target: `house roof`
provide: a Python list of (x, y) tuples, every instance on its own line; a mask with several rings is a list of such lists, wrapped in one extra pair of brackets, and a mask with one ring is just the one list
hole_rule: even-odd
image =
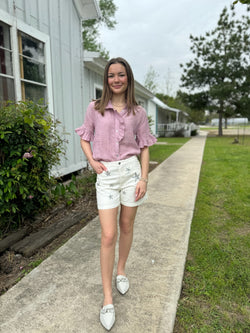
[(154, 96), (152, 100), (153, 100), (153, 102), (161, 108), (161, 109), (171, 111), (176, 113), (181, 112), (181, 110), (174, 108), (170, 107), (161, 101), (161, 100)]
[(154, 95), (152, 95), (154, 94), (150, 91), (137, 81), (135, 79), (135, 91), (139, 93), (140, 93), (140, 95), (148, 99), (152, 99)]
[(177, 113), (181, 112), (181, 113), (187, 117), (189, 116), (188, 113), (185, 112), (181, 110), (174, 108), (170, 107), (164, 103), (156, 97), (154, 95), (154, 98), (152, 99), (154, 103), (160, 107), (161, 109), (174, 112)]
[(93, 19), (101, 17), (101, 13), (98, 5), (96, 0), (74, 0), (74, 3), (81, 18), (83, 20)]
[(107, 60), (100, 56), (100, 55), (98, 52), (84, 51), (84, 63), (85, 67), (101, 75), (103, 75), (105, 67), (107, 63)]

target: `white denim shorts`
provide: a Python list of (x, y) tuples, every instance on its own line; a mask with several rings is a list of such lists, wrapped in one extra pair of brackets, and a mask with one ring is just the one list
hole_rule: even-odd
[(102, 172), (101, 174), (97, 174), (96, 187), (96, 191), (97, 203), (98, 209), (110, 209), (118, 207), (121, 204), (125, 206), (132, 207), (138, 206), (143, 203), (146, 199), (146, 195), (141, 199), (135, 202), (135, 194), (136, 186), (141, 176), (141, 167), (137, 157), (134, 156), (127, 159), (118, 161), (108, 162), (100, 161), (105, 165), (107, 170)]

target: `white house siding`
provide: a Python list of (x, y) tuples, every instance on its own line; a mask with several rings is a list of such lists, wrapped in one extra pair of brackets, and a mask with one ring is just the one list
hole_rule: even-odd
[(83, 106), (83, 90), (82, 92), (83, 82), (82, 55), (82, 45), (80, 21), (72, 1), (64, 0), (56, 0), (50, 1), (50, 6), (52, 21), (51, 28), (51, 47), (53, 75), (53, 88), (55, 117), (61, 121), (67, 134), (66, 138), (68, 142), (67, 147), (67, 158), (62, 161), (61, 166), (58, 171), (61, 174), (66, 174), (78, 170), (80, 166), (82, 167), (86, 166), (86, 162), (82, 156), (78, 138), (75, 135), (74, 129), (77, 127), (81, 119), (81, 114)]
[(4, 11), (7, 12), (9, 12), (9, 0), (1, 0), (0, 4), (0, 8)]
[(82, 114), (82, 121), (83, 123), (85, 113), (87, 108), (87, 107), (92, 100), (96, 98), (95, 93), (95, 89), (97, 88), (102, 89), (103, 85), (103, 75), (101, 75), (85, 67), (84, 70), (84, 106)]
[[(16, 27), (24, 25), (27, 34), (32, 31), (34, 35), (41, 33), (48, 37), (49, 47), (45, 51), (49, 52), (49, 57), (51, 64), (51, 82), (46, 82), (48, 86), (47, 89), (50, 93), (50, 97), (48, 102), (50, 111), (52, 110), (55, 116), (62, 124), (66, 133), (65, 137), (67, 142), (66, 158), (63, 158), (60, 166), (55, 172), (60, 175), (65, 175), (86, 166), (86, 161), (80, 148), (79, 139), (75, 134), (74, 130), (83, 120), (84, 99), (83, 94), (83, 64), (81, 28), (81, 20), (79, 16), (73, 0), (0, 0), (0, 9), (2, 13), (6, 12), (8, 17), (12, 17), (14, 21), (19, 22)], [(88, 1), (88, 4), (92, 1)]]

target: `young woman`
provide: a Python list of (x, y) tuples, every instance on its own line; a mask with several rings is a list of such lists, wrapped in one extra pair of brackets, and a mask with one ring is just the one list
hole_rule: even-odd
[[(97, 174), (96, 188), (97, 202), (101, 227), (101, 245), (100, 256), (102, 280), (104, 297), (103, 306), (100, 312), (100, 321), (107, 330), (111, 329), (115, 321), (115, 313), (112, 296), (112, 279), (115, 256), (115, 249), (117, 237), (117, 217), (119, 212), (120, 237), (119, 242), (119, 256), (116, 279), (116, 287), (121, 294), (125, 294), (129, 288), (129, 282), (125, 272), (125, 267), (133, 239), (133, 228), (137, 207), (144, 201), (147, 189), (149, 160), (149, 147), (155, 143), (156, 139), (150, 132), (146, 111), (136, 103), (134, 92), (134, 79), (132, 71), (127, 61), (122, 58), (114, 58), (107, 63), (104, 74), (103, 92), (101, 98), (89, 104), (84, 123), (76, 132), (81, 138), (81, 146), (90, 164)], [(92, 148), (90, 142), (94, 142)], [(140, 156), (140, 163), (137, 157)]]

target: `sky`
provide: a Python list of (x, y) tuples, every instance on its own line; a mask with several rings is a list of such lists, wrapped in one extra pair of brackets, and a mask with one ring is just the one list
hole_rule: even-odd
[[(182, 71), (179, 65), (187, 63), (193, 56), (190, 50), (191, 43), (189, 38), (190, 34), (197, 36), (205, 35), (205, 33), (212, 30), (216, 27), (220, 15), (224, 7), (229, 8), (233, 0), (113, 0), (115, 4), (118, 8), (116, 12), (115, 17), (117, 24), (114, 30), (109, 30), (101, 26), (100, 33), (100, 40), (103, 45), (109, 52), (111, 58), (120, 56), (126, 59), (131, 66), (134, 74), (135, 80), (144, 85), (146, 75), (151, 65), (158, 75), (157, 81), (158, 87), (158, 92), (174, 96), (179, 88), (181, 75)], [(244, 14), (250, 15), (246, 10), (246, 5), (239, 3), (235, 6), (237, 16)]]

